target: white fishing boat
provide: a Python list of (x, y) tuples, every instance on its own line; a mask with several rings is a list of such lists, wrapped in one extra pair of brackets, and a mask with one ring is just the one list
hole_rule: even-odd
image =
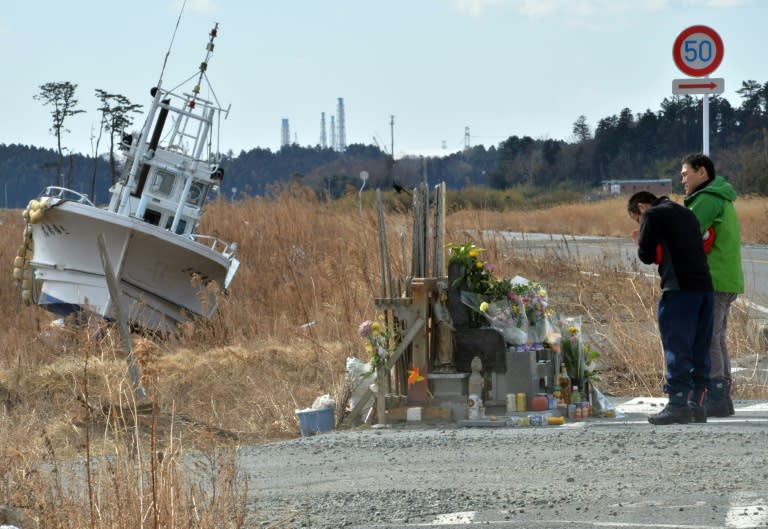
[[(22, 298), (60, 315), (84, 312), (110, 319), (116, 318), (115, 303), (119, 302), (121, 311), (132, 325), (151, 330), (174, 331), (179, 323), (196, 316), (209, 317), (215, 312), (217, 296), (229, 287), (239, 265), (236, 255), (236, 244), (198, 233), (197, 229), (208, 195), (217, 189), (223, 177), (218, 155), (208, 152), (218, 115), (226, 117), (228, 111), (200, 96), (200, 84), (208, 81), (206, 72), (218, 25), (211, 31), (205, 59), (189, 81), (196, 82), (185, 93), (183, 86), (167, 91), (159, 83), (151, 92), (153, 99), (138, 137), (126, 134), (120, 147), (124, 157), (123, 174), (110, 189), (110, 201), (107, 207), (97, 207), (83, 194), (61, 187), (48, 187), (26, 210), (25, 243), (17, 256), (15, 276), (23, 282)], [(103, 236), (107, 255), (120, 292), (119, 299), (111, 299), (97, 238)]]

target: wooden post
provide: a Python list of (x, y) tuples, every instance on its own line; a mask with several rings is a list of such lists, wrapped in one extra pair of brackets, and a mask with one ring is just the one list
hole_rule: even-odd
[(381, 294), (383, 298), (392, 298), (391, 271), (389, 260), (389, 256), (386, 232), (383, 213), (383, 208), (381, 196), (381, 191), (377, 188), (376, 193), (377, 219), (378, 227), (380, 266), (380, 270), (382, 278), (382, 289)]
[(421, 197), (421, 193), (419, 188), (413, 188), (412, 201), (413, 210), (412, 227), (412, 253), (411, 276), (414, 278), (426, 276), (426, 271), (422, 269), (424, 248), (423, 243), (423, 225), (421, 221), (423, 204)]
[[(429, 305), (429, 286), (430, 280), (422, 278), (415, 278), (412, 284), (413, 294), (412, 298), (413, 300), (411, 308), (415, 319), (423, 319), (427, 321)], [(412, 344), (412, 359), (413, 365), (419, 369), (421, 373), (426, 373), (428, 368), (428, 356), (427, 331), (426, 326), (414, 337)]]
[(432, 277), (443, 277), (447, 276), (447, 269), (445, 255), (445, 226), (446, 204), (446, 189), (445, 182), (442, 182), (435, 187), (435, 200), (433, 250), (433, 258)]
[[(418, 320), (429, 321), (430, 306), (430, 293), (435, 289), (435, 280), (431, 278), (415, 278), (412, 284), (412, 300), (411, 310), (414, 318)], [(418, 368), (420, 374), (426, 376), (430, 370), (429, 351), (430, 332), (429, 325), (425, 325), (414, 337), (411, 344), (412, 360), (412, 366)], [(424, 388), (420, 387), (408, 387), (408, 401), (414, 403), (427, 404), (426, 385), (426, 379), (423, 383)]]
[[(380, 268), (382, 280), (382, 297), (387, 298), (392, 298), (392, 282), (385, 222), (384, 221), (383, 207), (380, 189), (376, 189), (376, 202), (379, 246)], [(379, 390), (379, 396), (377, 399), (377, 412), (385, 413), (385, 408), (384, 399), (389, 390), (389, 373), (379, 373), (377, 376), (377, 382)], [(385, 311), (384, 314), (386, 327), (392, 327), (394, 318), (390, 311)]]
[(135, 397), (139, 401), (143, 400), (147, 398), (147, 394), (140, 382), (141, 375), (139, 366), (135, 364), (132, 352), (132, 342), (128, 325), (127, 319), (123, 313), (120, 301), (120, 292), (117, 279), (114, 274), (107, 250), (105, 240), (103, 234), (97, 235), (97, 243), (108, 288), (114, 314), (117, 321), (118, 331), (122, 341), (124, 349), (127, 354), (127, 362)]
[(421, 266), (424, 278), (430, 275), (430, 268), (429, 264), (430, 259), (429, 244), (430, 239), (429, 228), (430, 195), (428, 186), (425, 180), (422, 186), (421, 201), (422, 199), (421, 218), (420, 218), (422, 237), (422, 262)]
[(378, 424), (384, 425), (387, 423), (386, 418), (386, 389), (388, 388), (389, 376), (389, 369), (384, 369), (383, 367), (377, 371), (377, 377), (376, 377), (378, 388), (378, 392), (376, 396), (376, 412)]

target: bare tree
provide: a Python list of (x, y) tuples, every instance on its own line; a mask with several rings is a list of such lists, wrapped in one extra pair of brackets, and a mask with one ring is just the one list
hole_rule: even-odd
[[(98, 151), (98, 144), (101, 137), (101, 130), (108, 133), (109, 137), (109, 159), (111, 171), (111, 183), (114, 184), (117, 179), (117, 172), (115, 154), (115, 137), (122, 134), (126, 128), (134, 123), (130, 113), (138, 113), (142, 105), (131, 103), (127, 97), (119, 94), (111, 94), (101, 89), (95, 89), (95, 96), (101, 101), (101, 105), (98, 109), (101, 113), (101, 127), (96, 146), (96, 151)], [(91, 194), (95, 195), (96, 162), (95, 160)], [(94, 157), (98, 159), (97, 152)]]
[[(77, 85), (69, 82), (50, 82), (39, 86), (40, 92), (32, 97), (47, 106), (52, 104), (53, 108), (51, 112), (53, 123), (51, 133), (57, 137), (57, 185), (65, 185), (62, 172), (63, 158), (62, 135), (70, 131), (64, 127), (66, 118), (86, 111), (77, 109), (78, 101), (75, 97)], [(70, 187), (72, 168), (70, 163), (65, 186)]]

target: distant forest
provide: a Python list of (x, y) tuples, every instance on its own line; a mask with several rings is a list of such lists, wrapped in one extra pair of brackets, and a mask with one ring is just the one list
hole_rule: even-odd
[[(490, 148), (478, 146), (441, 157), (394, 159), (375, 145), (351, 144), (343, 154), (328, 148), (289, 145), (275, 152), (261, 148), (226, 154), (220, 165), (226, 170), (220, 194), (228, 199), (269, 193), (291, 183), (297, 183), (315, 190), (319, 195), (333, 199), (361, 188), (361, 171), (369, 173), (366, 188), (392, 189), (393, 185), (412, 187), (425, 180), (432, 184), (445, 180), (449, 189), (457, 190), (470, 186), (487, 186), (496, 190), (524, 186), (540, 189), (542, 193), (555, 189), (567, 189), (589, 194), (605, 180), (672, 178), (674, 189), (680, 191), (679, 172), (682, 155), (702, 150), (702, 98), (689, 96), (673, 96), (662, 101), (658, 110), (634, 113), (627, 107), (618, 114), (602, 118), (592, 127), (583, 115), (574, 120), (572, 141), (512, 136)], [(768, 195), (768, 82), (744, 81), (737, 92), (741, 99), (737, 107), (722, 97), (711, 96), (709, 102), (710, 152), (718, 171), (732, 182), (740, 193)], [(3, 184), (0, 206), (7, 208), (23, 208), (47, 186), (56, 184), (56, 151), (32, 146), (0, 144), (0, 174)], [(106, 159), (72, 154), (66, 157), (63, 170), (72, 189), (96, 198), (96, 204), (106, 204), (111, 180), (110, 164)]]

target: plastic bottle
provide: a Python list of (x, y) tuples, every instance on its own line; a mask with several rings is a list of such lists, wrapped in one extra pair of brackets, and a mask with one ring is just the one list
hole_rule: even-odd
[(578, 388), (578, 386), (573, 386), (572, 389), (570, 396), (570, 403), (575, 404), (579, 403), (581, 401), (581, 397)]
[(560, 372), (558, 375), (557, 385), (561, 387), (561, 398), (566, 404), (570, 402), (571, 385), (571, 381), (567, 371), (566, 365), (563, 361), (560, 366)]

